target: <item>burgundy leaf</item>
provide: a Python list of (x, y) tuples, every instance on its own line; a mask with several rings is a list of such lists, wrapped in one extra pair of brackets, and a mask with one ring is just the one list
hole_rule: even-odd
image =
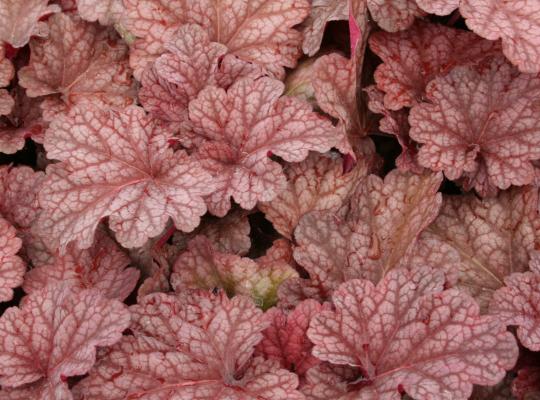
[(533, 400), (537, 399), (540, 395), (540, 367), (527, 366), (518, 370), (517, 376), (512, 384), (512, 392), (518, 400)]

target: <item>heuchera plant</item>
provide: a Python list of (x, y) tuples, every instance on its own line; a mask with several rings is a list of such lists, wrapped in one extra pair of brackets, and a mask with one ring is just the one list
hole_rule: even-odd
[(0, 400), (532, 400), (540, 396), (540, 1), (529, 0), (0, 0)]

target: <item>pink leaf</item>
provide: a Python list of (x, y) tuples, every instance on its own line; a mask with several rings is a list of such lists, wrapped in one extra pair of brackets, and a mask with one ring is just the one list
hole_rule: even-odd
[(15, 153), (24, 147), (26, 139), (31, 138), (33, 141), (43, 143), (43, 134), (46, 128), (46, 122), (43, 120), (41, 106), (45, 102), (41, 99), (28, 97), (22, 88), (17, 87), (10, 92), (14, 102), (13, 111), (5, 118), (6, 124), (2, 123), (0, 129), (0, 152), (11, 154)]
[(179, 133), (179, 139), (184, 146), (188, 148), (200, 143), (200, 139), (193, 135), (188, 117), (188, 103), (196, 97), (200, 91), (208, 85), (214, 85), (226, 88), (235, 80), (244, 76), (251, 76), (255, 78), (264, 74), (260, 67), (244, 62), (231, 55), (224, 56), (227, 51), (226, 47), (220, 43), (210, 42), (208, 33), (197, 24), (187, 24), (181, 26), (173, 37), (164, 45), (166, 52), (158, 57), (152, 68), (148, 68), (142, 76), (142, 87), (139, 93), (139, 98), (144, 108), (158, 118), (170, 123)]
[(518, 326), (517, 335), (521, 343), (526, 347), (533, 351), (540, 351), (540, 270), (534, 270), (540, 260), (540, 253), (536, 252), (532, 254), (531, 267), (532, 272), (516, 273), (512, 274), (506, 277), (504, 281), (504, 286), (493, 293), (489, 308), (490, 313), (501, 319), (507, 325), (513, 325)]
[(38, 193), (44, 179), (44, 173), (39, 171), (34, 171), (29, 167), (22, 166), (18, 167), (0, 167), (0, 214), (4, 217), (19, 229), (26, 229), (30, 228), (36, 217), (39, 210), (38, 197)]
[(103, 25), (110, 25), (119, 20), (124, 10), (122, 4), (122, 0), (77, 0), (77, 8), (82, 19), (93, 22), (98, 21)]
[(371, 50), (383, 60), (383, 64), (378, 66), (374, 75), (377, 87), (385, 93), (384, 100), (384, 107), (393, 110), (398, 110), (404, 107), (410, 107), (422, 101), (425, 97), (426, 87), (428, 83), (438, 76), (444, 76), (456, 66), (477, 64), (499, 51), (500, 47), (497, 43), (484, 40), (472, 33), (439, 25), (422, 22), (418, 22), (411, 29), (398, 33), (376, 32), (370, 38), (369, 43)]
[(298, 162), (304, 160), (310, 151), (325, 152), (338, 143), (340, 137), (329, 121), (314, 113), (309, 105), (295, 98), (284, 97), (279, 98), (285, 86), (279, 81), (269, 78), (252, 79), (244, 78), (232, 85), (228, 91), (214, 87), (206, 87), (189, 106), (189, 115), (196, 132), (206, 140), (198, 149), (197, 155), (203, 166), (212, 173), (218, 186), (218, 190), (210, 196), (207, 203), (210, 211), (217, 216), (224, 216), (230, 208), (230, 196), (245, 209), (253, 208), (258, 201), (271, 201), (286, 187), (286, 179), (280, 165), (268, 157), (269, 152), (289, 162)]
[(503, 285), (505, 277), (514, 272), (525, 272), (528, 268), (530, 251), (540, 246), (540, 218), (536, 212), (539, 197), (533, 188), (524, 188), (501, 193), (498, 198), (481, 200), (472, 195), (451, 197), (446, 198), (438, 218), (422, 234), (419, 241), (420, 248), (416, 252), (422, 255), (427, 254), (438, 255), (438, 263), (448, 264), (444, 269), (457, 272), (457, 283), (458, 288), (472, 295), (485, 309), (494, 292)]
[(265, 317), (270, 321), (270, 325), (263, 333), (263, 339), (258, 346), (258, 352), (267, 358), (279, 361), (282, 367), (295, 372), (299, 375), (303, 375), (309, 369), (319, 364), (319, 360), (311, 355), (311, 351), (313, 346), (306, 334), (310, 322), (312, 318), (324, 309), (330, 309), (313, 300), (305, 300), (297, 305), (295, 309), (289, 313), (277, 308), (272, 308), (266, 312)]
[(360, 59), (348, 59), (336, 53), (323, 56), (316, 61), (313, 68), (313, 78), (312, 82), (316, 100), (322, 110), (338, 120), (337, 128), (342, 132), (342, 140), (336, 147), (344, 154), (352, 153), (353, 148), (357, 150), (359, 139), (367, 134), (360, 114), (357, 101), (357, 92), (359, 84), (357, 80), (362, 67), (364, 48), (360, 48), (358, 53), (362, 55)]
[[(357, 368), (347, 366), (335, 365), (323, 362), (312, 368), (307, 371), (305, 381), (301, 388), (302, 393), (305, 394), (307, 400), (326, 400), (331, 399), (348, 400), (347, 394), (349, 383), (355, 385), (355, 381), (358, 377), (359, 373)], [(361, 383), (363, 381), (359, 379)]]
[[(9, 59), (5, 55), (5, 46), (0, 39), (0, 116), (6, 115), (10, 114), (14, 106), (14, 100), (6, 89), (1, 89), (1, 88), (9, 85), (15, 74), (15, 70), (13, 65)], [(2, 145), (0, 140), (0, 150), (4, 150), (2, 148), (7, 146)], [(1, 19), (1, 8), (0, 10), (0, 21)]]
[[(14, 101), (8, 91), (4, 89), (0, 89), (0, 116), (6, 115), (10, 114), (14, 106)], [(6, 147), (4, 144), (2, 147)]]
[(362, 112), (359, 108), (357, 95), (360, 85), (359, 81), (362, 69), (369, 31), (368, 14), (365, 1), (361, 1), (351, 5), (349, 12), (350, 16), (350, 30), (351, 60), (336, 53), (325, 55), (317, 59), (313, 67), (313, 74), (312, 83), (317, 103), (323, 111), (337, 119), (339, 128), (343, 133), (343, 142), (338, 145), (338, 149), (344, 154), (353, 154), (352, 148), (357, 155), (363, 155), (361, 140), (367, 133)]
[(165, 44), (166, 53), (160, 56), (153, 67), (148, 69), (142, 76), (142, 87), (139, 93), (139, 97), (142, 104), (146, 109), (160, 119), (177, 124), (184, 135), (190, 132), (188, 117), (188, 104), (206, 85), (215, 83), (215, 79), (218, 66), (218, 59), (227, 52), (227, 48), (219, 43), (210, 42), (207, 32), (200, 25), (189, 24), (181, 26), (171, 40)]
[(194, 2), (182, 0), (167, 1), (163, 0), (124, 0), (126, 10), (124, 21), (126, 28), (139, 38), (135, 44), (136, 51), (132, 53), (131, 64), (135, 70), (135, 74), (138, 78), (149, 63), (163, 52), (163, 46), (174, 34), (180, 25), (187, 23), (197, 23), (207, 30), (211, 40), (225, 45), (230, 53), (246, 61), (262, 65), (271, 75), (281, 78), (284, 76), (284, 67), (294, 67), (301, 54), (300, 47), (302, 37), (301, 33), (291, 28), (302, 22), (309, 12), (309, 3), (305, 0), (257, 0), (253, 1), (243, 0), (229, 0), (217, 2), (209, 0)]
[(32, 293), (52, 284), (59, 283), (77, 288), (87, 289), (95, 288), (105, 297), (112, 299), (124, 300), (134, 289), (139, 277), (139, 271), (134, 268), (126, 268), (129, 263), (129, 258), (105, 232), (99, 230), (96, 234), (95, 242), (92, 247), (86, 250), (78, 250), (75, 246), (70, 245), (65, 255), (57, 255), (52, 264), (38, 267), (33, 269), (27, 273), (23, 287), (26, 293)]
[(304, 23), (305, 27), (303, 32), (304, 36), (302, 48), (305, 54), (312, 56), (318, 52), (323, 38), (325, 27), (329, 22), (334, 21), (347, 20), (349, 16), (348, 0), (313, 0), (311, 6), (311, 11), (309, 17)]
[(20, 85), (25, 88), (28, 96), (33, 97), (55, 94), (61, 95), (63, 103), (70, 105), (89, 100), (120, 106), (131, 104), (133, 100), (131, 71), (129, 71), (127, 46), (117, 39), (108, 30), (100, 30), (98, 26), (77, 19), (64, 14), (56, 14), (49, 19), (50, 36), (45, 40), (31, 40), (31, 57), (29, 65), (19, 71)]
[(416, 1), (420, 8), (429, 13), (443, 16), (449, 14), (457, 8), (460, 4), (460, 0), (416, 0)]
[(520, 74), (501, 58), (496, 58), (488, 69), (478, 70), (471, 67), (457, 67), (444, 77), (435, 78), (427, 87), (427, 101), (412, 108), (409, 120), (411, 125), (410, 137), (424, 145), (419, 149), (418, 160), (421, 165), (436, 171), (443, 171), (450, 180), (462, 178), (465, 189), (475, 188), (482, 196), (496, 192), (497, 188), (506, 189), (511, 185), (523, 185), (531, 183), (535, 176), (531, 161), (540, 158), (540, 119), (538, 115), (537, 98), (540, 94), (540, 79), (531, 75)]
[(45, 145), (49, 157), (64, 162), (47, 167), (47, 180), (40, 194), (40, 201), (44, 210), (37, 227), (53, 246), (63, 248), (70, 242), (76, 240), (79, 248), (91, 247), (95, 229), (101, 218), (109, 216), (109, 225), (122, 245), (126, 247), (140, 247), (150, 237), (157, 236), (164, 228), (168, 219), (172, 218), (177, 228), (186, 231), (193, 230), (199, 223), (199, 218), (206, 210), (202, 196), (209, 194), (213, 188), (211, 177), (183, 152), (173, 152), (167, 145), (168, 134), (166, 130), (154, 121), (147, 117), (141, 108), (131, 106), (123, 111), (104, 110), (92, 104), (74, 108), (70, 114), (55, 119), (46, 134)]
[(0, 319), (0, 382), (4, 388), (18, 387), (36, 382), (33, 386), (64, 386), (63, 392), (67, 392), (66, 384), (60, 382), (67, 377), (85, 374), (94, 363), (96, 346), (110, 346), (119, 340), (122, 332), (129, 325), (129, 313), (124, 305), (117, 301), (103, 299), (96, 291), (86, 290), (75, 292), (66, 286), (53, 285), (26, 297), (20, 308), (12, 307), (6, 310)]
[(259, 203), (258, 208), (265, 213), (265, 217), (272, 222), (275, 229), (286, 238), (291, 239), (293, 232), (302, 216), (312, 211), (336, 210), (341, 207), (351, 192), (358, 179), (366, 175), (367, 171), (366, 165), (361, 163), (349, 173), (343, 174), (341, 158), (323, 155), (312, 154), (302, 163), (288, 165), (284, 171), (287, 178), (287, 188), (271, 201)]
[[(277, 363), (252, 357), (254, 347), (262, 338), (261, 332), (266, 326), (262, 312), (255, 307), (249, 298), (238, 296), (231, 300), (221, 295), (213, 298), (199, 293), (190, 302), (189, 295), (179, 302), (166, 301), (174, 296), (160, 295), (152, 296), (149, 301), (160, 299), (160, 306), (151, 310), (152, 304), (146, 306), (150, 314), (141, 321), (148, 321), (145, 325), (154, 330), (161, 313), (166, 326), (174, 329), (174, 336), (166, 335), (177, 342), (170, 347), (150, 336), (127, 337), (103, 358), (90, 375), (74, 388), (78, 398), (111, 400), (137, 397), (167, 399), (179, 398), (209, 400), (224, 398), (238, 400), (300, 400), (304, 398), (295, 390), (299, 380), (295, 375), (278, 367)], [(204, 305), (205, 310), (198, 309), (198, 305)], [(200, 316), (204, 316), (204, 321), (199, 320)]]
[(470, 396), (473, 384), (494, 385), (504, 378), (505, 371), (513, 367), (518, 357), (518, 348), (514, 338), (497, 319), (490, 317), (479, 317), (479, 306), (469, 297), (455, 290), (443, 290), (444, 276), (427, 268), (421, 268), (412, 273), (403, 269), (393, 270), (376, 286), (366, 280), (352, 280), (340, 286), (333, 296), (336, 311), (324, 311), (313, 318), (307, 335), (314, 344), (313, 354), (320, 359), (335, 364), (361, 367), (362, 376), (358, 390), (352, 390), (357, 398), (395, 399), (401, 389), (414, 398), (466, 399)]
[(316, 58), (308, 58), (300, 62), (297, 67), (288, 74), (284, 82), (285, 84), (285, 95), (297, 97), (315, 106), (316, 106), (316, 102), (314, 90), (312, 83), (313, 81), (313, 69)]
[(462, 0), (460, 7), (460, 12), (466, 19), (467, 26), (480, 36), (492, 40), (501, 39), (504, 53), (513, 64), (517, 65), (522, 72), (533, 73), (540, 73), (540, 41), (539, 37), (540, 25), (540, 2), (524, 0), (510, 0), (501, 2), (497, 0)]
[(12, 300), (13, 294), (13, 289), (23, 284), (23, 277), (26, 270), (25, 264), (21, 258), (16, 255), (20, 249), (22, 244), (22, 240), (16, 237), (16, 230), (10, 223), (0, 216), (0, 302)]
[(9, 85), (15, 74), (14, 66), (10, 60), (6, 58), (5, 49), (5, 45), (0, 44), (0, 87), (4, 87)]
[(315, 300), (319, 302), (324, 302), (328, 295), (326, 289), (319, 283), (315, 280), (311, 279), (291, 278), (282, 283), (278, 291), (278, 304), (281, 309), (293, 309), (303, 301), (308, 299)]
[(384, 180), (372, 174), (360, 184), (350, 203), (339, 211), (313, 212), (303, 217), (295, 232), (295, 238), (298, 245), (294, 252), (295, 260), (308, 271), (310, 277), (328, 292), (347, 280), (362, 277), (376, 282), (393, 268), (409, 265), (418, 235), (434, 220), (438, 213), (442, 199), (437, 192), (443, 177), (439, 175), (426, 174), (421, 176), (401, 173), (394, 169)]
[(415, 17), (425, 15), (417, 5), (415, 0), (367, 0), (370, 13), (377, 24), (384, 30), (390, 32), (395, 32), (406, 29), (414, 22)]
[(189, 241), (198, 235), (206, 236), (216, 250), (225, 253), (231, 253), (239, 255), (244, 255), (248, 253), (251, 247), (250, 233), (251, 229), (248, 217), (249, 212), (242, 210), (236, 210), (229, 213), (222, 218), (207, 216), (198, 228), (189, 233), (179, 232), (175, 232), (172, 241), (173, 246), (180, 251), (185, 250)]
[(47, 5), (48, 0), (27, 0), (23, 1), (17, 0), (5, 0), (0, 3), (0, 41), (4, 41), (17, 48), (22, 47), (27, 44), (31, 36), (46, 36), (48, 32), (45, 22), (38, 22), (41, 18), (49, 14), (61, 11), (58, 5)]

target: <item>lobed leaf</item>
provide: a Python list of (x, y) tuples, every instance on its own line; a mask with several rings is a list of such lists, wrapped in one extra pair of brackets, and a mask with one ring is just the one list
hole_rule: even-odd
[(366, 280), (352, 280), (340, 286), (333, 296), (336, 311), (324, 311), (313, 318), (307, 335), (314, 344), (313, 354), (321, 360), (340, 365), (356, 366), (360, 368), (362, 383), (358, 389), (350, 389), (356, 398), (395, 399), (402, 390), (414, 398), (467, 399), (471, 394), (473, 384), (492, 385), (504, 378), (505, 371), (513, 367), (517, 359), (518, 349), (514, 338), (495, 317), (479, 317), (479, 307), (472, 299), (456, 290), (443, 291), (444, 275), (426, 268), (421, 268), (411, 272), (401, 269), (390, 271), (377, 286)]
[(298, 162), (304, 160), (310, 151), (326, 152), (341, 140), (340, 136), (329, 121), (322, 118), (311, 110), (310, 106), (296, 98), (280, 97), (285, 86), (279, 81), (269, 78), (252, 79), (245, 78), (237, 81), (227, 90), (210, 86), (201, 91), (195, 100), (189, 104), (189, 115), (195, 132), (205, 140), (199, 147), (196, 154), (202, 165), (213, 175), (218, 188), (207, 200), (208, 208), (214, 215), (224, 216), (230, 208), (230, 196), (243, 208), (249, 209), (254, 207), (258, 201), (271, 201), (285, 188), (286, 179), (281, 166), (276, 162), (269, 159), (269, 152), (289, 162)]
[(133, 97), (131, 71), (128, 66), (128, 50), (126, 45), (112, 35), (110, 31), (100, 30), (98, 26), (64, 14), (57, 14), (48, 19), (50, 34), (46, 40), (32, 40), (30, 45), (31, 49), (31, 56), (29, 65), (20, 69), (18, 74), (21, 87), (25, 88), (28, 96), (33, 97), (55, 94), (61, 96), (62, 102), (54, 107), (66, 107), (86, 101), (101, 102), (117, 106), (125, 106), (133, 103)]
[(78, 12), (82, 19), (92, 22), (98, 21), (103, 25), (110, 25), (120, 20), (121, 17), (124, 10), (122, 0), (77, 0), (77, 6)]
[[(93, 366), (97, 346), (109, 346), (120, 340), (122, 331), (129, 325), (129, 313), (124, 305), (114, 300), (108, 300), (100, 296), (98, 292), (92, 290), (72, 291), (70, 287), (59, 285), (51, 285), (28, 296), (20, 307), (12, 307), (6, 310), (0, 319), (0, 381), (3, 388), (20, 388), (25, 393), (29, 388), (23, 385), (33, 384), (31, 390), (43, 393), (63, 393), (70, 398), (67, 384), (61, 380), (67, 377), (85, 374)], [(54, 396), (42, 394), (41, 398), (53, 400)]]
[(136, 285), (139, 277), (139, 271), (134, 268), (126, 268), (131, 260), (105, 232), (98, 230), (94, 243), (90, 249), (80, 250), (73, 245), (69, 246), (65, 255), (56, 255), (51, 264), (39, 266), (31, 270), (26, 274), (23, 288), (27, 294), (41, 290), (47, 286), (62, 283), (67, 286), (83, 289), (89, 289), (93, 288), (100, 292), (105, 298), (123, 300), (132, 292)]
[(442, 199), (437, 192), (442, 179), (441, 175), (425, 174), (420, 176), (398, 172), (394, 170), (386, 176), (384, 180), (374, 175), (367, 177), (358, 187), (348, 206), (339, 211), (313, 212), (303, 217), (295, 232), (296, 246), (294, 253), (295, 260), (306, 269), (312, 279), (328, 293), (342, 283), (355, 278), (363, 278), (377, 282), (393, 268), (409, 265), (418, 235), (434, 220), (438, 213)]
[[(135, 76), (139, 78), (147, 65), (163, 52), (163, 46), (175, 33), (180, 25), (187, 23), (197, 23), (207, 30), (211, 40), (225, 45), (230, 53), (246, 61), (261, 65), (273, 76), (281, 78), (284, 76), (284, 67), (294, 67), (301, 54), (300, 47), (303, 35), (293, 28), (305, 19), (309, 11), (309, 3), (305, 0), (257, 0), (253, 1), (243, 0), (229, 0), (217, 2), (210, 0), (195, 2), (180, 0), (169, 1), (161, 0), (125, 0), (126, 11), (123, 21), (127, 29), (139, 38), (135, 43), (135, 50), (131, 55), (131, 64), (135, 71)], [(225, 24), (220, 22), (224, 20), (229, 22)]]
[(455, 284), (462, 290), (475, 297), (483, 309), (487, 307), (494, 291), (503, 286), (505, 277), (515, 272), (523, 272), (528, 269), (529, 253), (537, 247), (540, 239), (540, 218), (536, 212), (538, 198), (534, 188), (523, 188), (501, 193), (497, 198), (481, 200), (472, 195), (448, 197), (444, 200), (443, 206), (437, 219), (421, 234), (416, 252), (421, 255), (432, 254), (435, 263), (450, 272), (455, 271), (457, 276)]
[(314, 0), (311, 4), (311, 9), (310, 14), (304, 23), (302, 50), (306, 54), (311, 57), (319, 51), (326, 26), (329, 22), (334, 21), (347, 20), (349, 17), (349, 0)]
[(121, 111), (107, 110), (94, 105), (75, 107), (69, 115), (61, 116), (52, 122), (45, 139), (45, 147), (50, 158), (64, 161), (47, 167), (47, 178), (40, 196), (40, 203), (44, 210), (40, 217), (37, 229), (54, 248), (65, 249), (68, 243), (76, 241), (79, 248), (91, 247), (96, 226), (102, 218), (109, 216), (109, 225), (116, 234), (119, 243), (126, 247), (141, 247), (148, 239), (161, 233), (170, 217), (178, 229), (191, 232), (199, 223), (199, 218), (206, 210), (202, 196), (212, 193), (213, 183), (210, 176), (200, 168), (199, 164), (182, 152), (173, 152), (167, 145), (168, 134), (166, 129), (147, 116), (141, 108), (131, 107)]
[(31, 36), (38, 36), (40, 37), (47, 36), (48, 32), (46, 24), (40, 21), (41, 18), (49, 14), (59, 12), (61, 8), (57, 5), (48, 5), (48, 0), (27, 0), (23, 1), (17, 0), (5, 0), (0, 3), (0, 41), (4, 41), (17, 48), (22, 47), (27, 44)]
[(513, 0), (501, 2), (496, 0), (462, 0), (460, 7), (460, 12), (466, 20), (467, 26), (473, 31), (479, 35), (490, 40), (501, 39), (503, 51), (507, 58), (523, 72), (530, 73), (540, 73), (540, 53), (539, 49), (540, 39), (540, 3), (533, 1)]
[[(78, 398), (93, 399), (121, 399), (132, 397), (144, 399), (205, 399), (227, 398), (238, 400), (292, 399), (299, 400), (303, 398), (295, 389), (298, 384), (296, 376), (282, 369), (274, 362), (252, 357), (254, 347), (262, 338), (261, 332), (266, 326), (261, 311), (256, 308), (248, 297), (238, 296), (231, 300), (223, 296), (209, 296), (199, 292), (194, 299), (187, 295), (175, 308), (161, 307), (149, 314), (155, 321), (162, 312), (168, 313), (166, 327), (173, 323), (177, 344), (173, 348), (149, 336), (127, 337), (103, 358), (86, 379), (75, 388)], [(198, 304), (205, 305), (204, 314), (187, 312), (172, 316), (169, 312), (183, 308), (187, 311)], [(152, 298), (164, 300), (174, 298), (170, 295), (160, 295), (146, 299), (148, 307), (153, 307)], [(204, 315), (204, 322), (199, 320), (199, 315)]]
[(304, 375), (309, 369), (314, 367), (321, 362), (311, 354), (313, 345), (307, 337), (306, 333), (312, 318), (323, 310), (330, 308), (326, 305), (322, 305), (314, 300), (311, 299), (300, 302), (291, 312), (287, 312), (279, 308), (272, 308), (265, 313), (265, 318), (271, 323), (263, 332), (263, 338), (257, 347), (258, 353), (263, 355), (268, 359), (279, 361), (281, 367), (293, 371), (300, 376)]
[(451, 28), (436, 24), (423, 22), (418, 22), (406, 31), (395, 33), (377, 32), (370, 36), (369, 43), (370, 49), (382, 59), (384, 63), (377, 67), (374, 76), (378, 89), (384, 92), (384, 107), (390, 110), (396, 111), (404, 107), (411, 107), (423, 101), (426, 96), (426, 86), (435, 78), (444, 76), (457, 66), (481, 64), (487, 58), (496, 54), (500, 49), (498, 43), (484, 40), (473, 33)]
[(343, 173), (343, 162), (340, 158), (312, 153), (307, 159), (300, 163), (288, 165), (284, 171), (287, 178), (287, 187), (276, 198), (269, 202), (260, 202), (258, 207), (272, 223), (275, 229), (286, 238), (290, 239), (302, 216), (312, 211), (336, 210), (340, 208), (350, 194), (357, 180), (368, 173), (365, 164), (359, 163), (357, 167), (348, 173)]
[(504, 286), (494, 292), (489, 307), (490, 313), (498, 317), (507, 325), (514, 325), (518, 326), (517, 335), (521, 343), (526, 347), (533, 351), (540, 351), (540, 309), (539, 305), (540, 293), (540, 252), (535, 252), (531, 257), (531, 272), (515, 273), (506, 277), (504, 281)]
[(22, 285), (23, 281), (23, 277), (26, 270), (25, 263), (17, 254), (21, 248), (22, 242), (16, 235), (17, 231), (9, 222), (0, 216), (0, 298), (0, 302), (12, 300), (13, 296), (13, 289)]
[(409, 119), (411, 126), (410, 135), (413, 140), (423, 144), (418, 153), (418, 160), (421, 165), (436, 171), (443, 171), (450, 180), (462, 179), (465, 190), (473, 188), (483, 196), (496, 193), (497, 189), (506, 189), (511, 185), (525, 185), (531, 183), (536, 176), (531, 161), (540, 158), (540, 123), (535, 100), (540, 94), (540, 79), (532, 75), (521, 74), (501, 58), (495, 58), (489, 68), (457, 67), (444, 77), (435, 78), (427, 87), (427, 101), (413, 107)]

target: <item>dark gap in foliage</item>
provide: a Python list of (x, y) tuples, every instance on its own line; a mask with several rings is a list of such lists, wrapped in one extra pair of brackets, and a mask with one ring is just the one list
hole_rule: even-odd
[(15, 307), (19, 305), (20, 300), (24, 297), (25, 293), (21, 287), (18, 287), (13, 289), (14, 294), (12, 300), (11, 300), (7, 302), (0, 302), (0, 315), (2, 315), (7, 308), (11, 307)]
[(389, 172), (395, 168), (395, 160), (401, 152), (401, 148), (396, 138), (393, 136), (379, 134), (375, 135), (371, 135), (371, 139), (372, 139), (376, 147), (377, 154), (382, 157), (383, 163), (381, 170), (382, 177), (384, 176)]
[(36, 147), (35, 143), (31, 140), (26, 140), (24, 148), (14, 154), (7, 155), (9, 154), (0, 153), (0, 165), (4, 165), (11, 164), (15, 166), (20, 165), (25, 165), (35, 167), (37, 158), (36, 155)]
[(444, 179), (439, 190), (442, 193), (446, 195), (456, 195), (461, 194), (463, 193), (459, 186), (454, 182), (445, 178)]
[(248, 216), (251, 230), (250, 234), (251, 240), (251, 248), (247, 256), (251, 258), (256, 258), (265, 254), (267, 250), (271, 247), (273, 242), (280, 237), (280, 236), (274, 228), (271, 222), (267, 220), (262, 212), (256, 212)]

